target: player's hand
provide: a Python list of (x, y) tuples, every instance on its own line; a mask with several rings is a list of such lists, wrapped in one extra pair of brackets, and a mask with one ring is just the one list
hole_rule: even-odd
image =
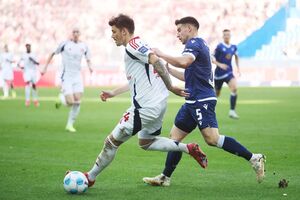
[(90, 73), (92, 74), (93, 73), (93, 69), (91, 68), (89, 68)]
[(241, 73), (240, 70), (237, 70), (237, 73), (238, 77), (241, 77)]
[(151, 49), (155, 54), (156, 55), (159, 57), (162, 57), (163, 56), (163, 52), (157, 48), (153, 48)]
[(189, 97), (190, 94), (185, 91), (186, 90), (175, 86), (172, 86), (170, 89), (171, 92), (181, 97)]
[(111, 91), (102, 91), (100, 95), (101, 100), (105, 102), (107, 102), (105, 101), (109, 98), (111, 98), (115, 96), (113, 92)]
[(43, 76), (46, 72), (46, 67), (44, 67), (41, 71), (41, 75)]
[(221, 63), (217, 65), (224, 70), (227, 70), (228, 69), (228, 65), (224, 64), (225, 63)]

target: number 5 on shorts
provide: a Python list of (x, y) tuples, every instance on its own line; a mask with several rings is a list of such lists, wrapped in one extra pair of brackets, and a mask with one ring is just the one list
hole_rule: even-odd
[(202, 120), (202, 116), (201, 109), (196, 109), (196, 115), (199, 117), (197, 118), (199, 122), (200, 121)]

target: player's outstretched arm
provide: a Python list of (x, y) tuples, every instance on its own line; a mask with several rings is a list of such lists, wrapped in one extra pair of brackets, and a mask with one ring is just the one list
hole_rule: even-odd
[(167, 62), (166, 67), (167, 69), (170, 74), (176, 78), (182, 81), (185, 81), (184, 72), (180, 71), (177, 70), (169, 67), (168, 63)]
[(53, 54), (50, 54), (43, 69), (42, 69), (41, 73), (43, 76), (46, 72), (49, 64), (52, 60), (55, 54), (56, 53), (51, 53)]
[(162, 62), (155, 54), (151, 53), (150, 55), (149, 53), (149, 63), (152, 64), (155, 69), (162, 79), (166, 86), (168, 90), (179, 96), (184, 97), (188, 97), (189, 95), (189, 94), (185, 92), (185, 90), (172, 85), (172, 82), (169, 74), (168, 71)]
[(155, 49), (152, 49), (156, 55), (175, 67), (180, 68), (184, 68), (184, 69), (191, 65), (194, 61), (194, 57), (193, 57), (189, 55), (185, 55), (179, 56), (177, 57), (166, 54), (159, 50), (154, 48)]
[(129, 91), (129, 85), (127, 84), (110, 91), (102, 91), (100, 95), (101, 100), (105, 102), (107, 99), (117, 96), (126, 92)]
[(222, 69), (226, 70), (228, 67), (226, 64), (219, 62), (218, 62), (214, 56), (211, 56), (211, 60), (213, 64), (215, 64)]

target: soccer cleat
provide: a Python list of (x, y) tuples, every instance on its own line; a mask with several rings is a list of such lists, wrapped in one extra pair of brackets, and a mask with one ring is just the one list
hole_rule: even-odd
[(28, 100), (26, 101), (25, 102), (25, 106), (28, 107), (30, 106), (30, 101)]
[(96, 180), (93, 181), (89, 180), (88, 174), (86, 171), (84, 174), (86, 177), (88, 181), (88, 187), (92, 187), (94, 185), (95, 181)]
[(66, 130), (73, 133), (77, 131), (76, 130), (73, 126), (74, 125), (67, 125), (66, 128)]
[(199, 163), (202, 168), (206, 168), (208, 164), (208, 162), (207, 158), (205, 154), (200, 148), (198, 144), (193, 143), (189, 143), (188, 145), (187, 143), (187, 147), (190, 155)]
[(260, 183), (263, 181), (263, 180), (265, 176), (265, 171), (264, 167), (266, 160), (266, 156), (262, 154), (254, 154), (254, 158), (250, 160), (252, 167), (256, 173), (256, 178), (259, 184)]
[(171, 178), (166, 176), (162, 174), (154, 177), (145, 177), (143, 178), (143, 182), (152, 186), (163, 186), (167, 187), (170, 186), (171, 180)]
[(12, 91), (11, 94), (12, 94), (12, 98), (14, 99), (18, 96), (17, 95), (15, 91)]
[(39, 107), (40, 105), (39, 101), (37, 100), (35, 100), (34, 103), (35, 107)]
[(233, 119), (239, 119), (239, 117), (235, 111), (236, 110), (230, 110), (229, 113), (229, 117)]

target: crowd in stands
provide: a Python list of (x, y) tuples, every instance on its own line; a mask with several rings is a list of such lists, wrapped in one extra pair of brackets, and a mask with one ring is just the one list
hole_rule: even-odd
[(237, 43), (243, 40), (255, 30), (262, 26), (265, 20), (271, 16), (282, 6), (286, 3), (286, 0), (261, 0), (257, 1), (249, 0), (229, 0), (225, 1), (213, 0), (141, 0), (51, 0), (21, 0), (17, 1), (5, 0), (0, 0), (0, 26), (1, 50), (4, 43), (7, 43), (12, 51), (18, 54), (25, 51), (24, 43), (32, 43), (33, 49), (39, 57), (42, 63), (52, 51), (54, 51), (60, 42), (68, 38), (73, 27), (79, 27), (82, 33), (82, 39), (88, 43), (92, 52), (94, 65), (99, 67), (116, 66), (121, 59), (122, 49), (116, 48), (110, 37), (111, 32), (107, 22), (111, 17), (120, 13), (128, 14), (134, 18), (136, 25), (136, 34), (141, 36), (153, 46), (157, 46), (166, 49), (183, 49), (176, 37), (176, 32), (174, 24), (175, 19), (189, 15), (196, 17), (200, 23), (200, 34), (208, 43), (213, 48), (221, 39), (221, 34), (223, 29), (227, 28), (232, 30), (233, 42)]

